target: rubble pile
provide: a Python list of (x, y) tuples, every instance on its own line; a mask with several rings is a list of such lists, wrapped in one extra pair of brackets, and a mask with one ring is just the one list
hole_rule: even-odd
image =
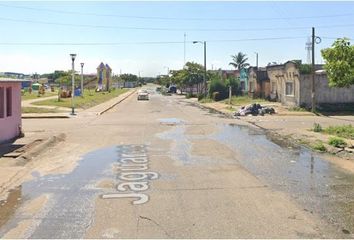
[(262, 105), (258, 104), (255, 103), (253, 104), (241, 107), (241, 109), (233, 115), (238, 116), (243, 116), (252, 115), (254, 116), (259, 115), (263, 116), (265, 114), (274, 114), (275, 112), (274, 108), (261, 106)]

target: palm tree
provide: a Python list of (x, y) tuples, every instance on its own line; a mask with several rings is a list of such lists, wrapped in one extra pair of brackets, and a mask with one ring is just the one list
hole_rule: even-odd
[(235, 55), (231, 55), (233, 62), (230, 62), (229, 65), (231, 65), (236, 68), (236, 69), (241, 70), (241, 69), (249, 66), (249, 63), (247, 63), (248, 58), (246, 58), (246, 54), (241, 53), (243, 52), (238, 52), (237, 56), (235, 53)]

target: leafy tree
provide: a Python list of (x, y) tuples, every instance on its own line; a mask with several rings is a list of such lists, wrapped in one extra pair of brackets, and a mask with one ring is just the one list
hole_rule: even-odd
[[(171, 75), (172, 75), (170, 79), (172, 84), (173, 83), (180, 87), (184, 87), (188, 86), (191, 87), (196, 84), (200, 84), (203, 83), (204, 79), (204, 67), (201, 65), (197, 63), (191, 62), (187, 62), (184, 67), (183, 69), (170, 71)], [(203, 89), (198, 89), (201, 90)]]
[[(72, 76), (72, 70), (68, 70), (70, 71), (63, 71), (60, 75), (60, 77), (56, 78), (55, 81), (57, 83), (61, 86), (63, 86), (67, 87), (71, 86)], [(79, 75), (77, 74), (76, 73), (74, 77), (75, 81), (75, 86), (78, 86), (80, 83), (81, 79)]]
[(204, 67), (201, 65), (197, 63), (191, 62), (187, 62), (184, 69), (185, 69), (187, 74), (186, 73), (185, 84), (186, 82), (188, 86), (192, 86), (196, 84), (200, 84), (203, 83), (204, 79)]
[(246, 56), (246, 54), (241, 53), (243, 52), (238, 52), (238, 54), (232, 55), (231, 54), (232, 60), (233, 61), (228, 64), (231, 65), (235, 68), (235, 69), (240, 70), (249, 66), (249, 63), (247, 63), (248, 59)]
[(128, 82), (137, 82), (138, 80), (138, 76), (137, 76), (133, 74), (121, 74), (120, 77), (123, 81)]
[(295, 62), (296, 65), (299, 70), (299, 73), (302, 74), (310, 74), (312, 71), (312, 65), (310, 64), (302, 64), (302, 61), (300, 60), (293, 60), (291, 61)]
[(350, 44), (349, 39), (345, 38), (341, 38), (343, 39), (338, 39), (333, 43), (331, 48), (322, 49), (321, 53), (326, 62), (324, 67), (326, 71), (329, 81), (329, 85), (332, 87), (348, 87), (354, 84), (354, 46)]
[(171, 82), (171, 78), (169, 76), (165, 75), (161, 75), (157, 77), (156, 80), (157, 84), (164, 86), (167, 86), (165, 87), (169, 86), (170, 82)]

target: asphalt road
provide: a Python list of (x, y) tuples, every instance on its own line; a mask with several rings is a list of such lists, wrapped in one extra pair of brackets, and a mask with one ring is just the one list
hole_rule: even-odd
[(5, 207), (14, 209), (6, 212), (8, 220), (1, 222), (0, 233), (1, 238), (324, 238), (353, 238), (354, 177), (305, 149), (273, 142), (261, 131), (244, 126), (237, 121), (195, 106), (193, 102), (178, 96), (164, 96), (152, 92), (149, 101), (137, 101), (134, 95), (101, 116), (87, 115), (65, 120), (24, 120), (24, 127), (33, 133), (44, 130), (55, 133), (64, 132), (67, 136), (66, 141), (49, 150), (33, 163), (28, 181), (12, 191)]

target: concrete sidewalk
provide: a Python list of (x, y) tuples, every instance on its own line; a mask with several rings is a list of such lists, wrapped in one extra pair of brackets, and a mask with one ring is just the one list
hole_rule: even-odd
[(75, 108), (75, 114), (77, 115), (71, 116), (71, 108), (58, 107), (54, 106), (48, 106), (30, 105), (34, 102), (40, 101), (48, 99), (53, 99), (57, 97), (55, 96), (49, 97), (41, 99), (35, 99), (35, 101), (31, 100), (25, 101), (26, 103), (21, 106), (25, 107), (32, 107), (52, 109), (56, 109), (62, 112), (54, 113), (28, 113), (22, 114), (22, 119), (45, 118), (68, 118), (83, 115), (83, 116), (92, 115), (100, 115), (107, 111), (124, 100), (136, 91), (135, 89), (131, 89), (131, 90), (107, 101), (88, 109)]
[[(108, 101), (91, 108), (84, 110), (74, 111), (77, 113), (74, 116), (70, 115), (71, 111), (63, 113), (47, 113), (41, 114), (35, 113), (23, 114), (23, 119), (44, 119), (49, 118), (47, 119), (53, 118), (57, 119), (64, 118), (85, 118), (89, 116), (97, 116), (102, 114), (123, 101), (134, 93), (137, 90), (133, 89), (121, 95)], [(40, 140), (41, 141), (45, 141), (53, 136), (52, 134), (46, 131), (40, 132), (31, 132), (29, 133), (25, 131), (25, 137), (19, 138), (12, 142), (8, 143), (0, 144), (0, 161), (3, 154), (1, 153), (10, 153), (16, 150), (17, 146), (19, 147), (24, 146), (31, 144), (36, 141)]]

